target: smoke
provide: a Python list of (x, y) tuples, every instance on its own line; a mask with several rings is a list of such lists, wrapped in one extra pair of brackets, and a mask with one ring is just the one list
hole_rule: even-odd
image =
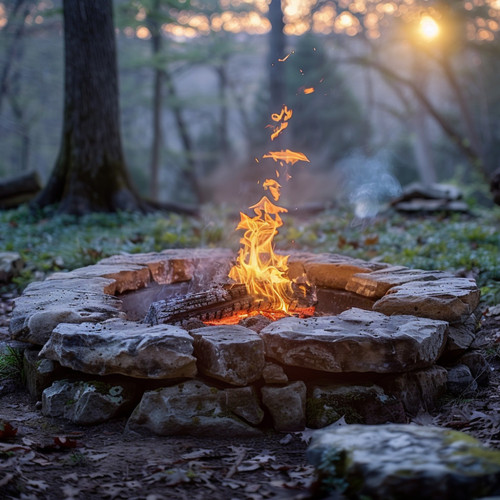
[(386, 203), (400, 195), (402, 190), (400, 183), (391, 173), (389, 163), (385, 161), (382, 155), (368, 158), (361, 155), (356, 155), (348, 158), (339, 163), (336, 169), (343, 198), (353, 207), (356, 218), (367, 219), (375, 217), (384, 207)]

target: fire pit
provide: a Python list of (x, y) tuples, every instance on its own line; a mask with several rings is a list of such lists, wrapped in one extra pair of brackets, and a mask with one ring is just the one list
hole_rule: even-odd
[[(152, 254), (119, 255), (102, 260), (99, 264), (51, 276), (47, 280), (29, 285), (16, 303), (11, 323), (12, 337), (33, 345), (27, 356), (32, 362), (33, 394), (42, 392), (43, 413), (88, 424), (129, 413), (128, 429), (138, 431), (148, 430), (160, 434), (197, 434), (250, 435), (270, 426), (282, 431), (322, 427), (345, 415), (347, 422), (375, 423), (403, 422), (423, 408), (430, 409), (446, 388), (447, 370), (441, 365), (457, 358), (469, 348), (474, 338), (479, 291), (473, 280), (437, 271), (415, 270), (331, 254), (296, 253), (289, 256), (289, 276), (305, 276), (318, 295), (314, 316), (301, 318), (292, 315), (275, 321), (258, 316), (240, 319), (240, 324), (207, 325), (212, 304), (200, 304), (193, 318), (189, 311), (162, 316), (160, 309), (151, 311), (151, 304), (172, 301), (186, 305), (185, 298), (207, 297), (207, 290), (224, 282), (235, 257), (231, 251), (218, 249), (181, 249)], [(226, 316), (232, 316), (239, 296), (231, 298)], [(227, 297), (220, 295), (214, 299), (220, 312)]]

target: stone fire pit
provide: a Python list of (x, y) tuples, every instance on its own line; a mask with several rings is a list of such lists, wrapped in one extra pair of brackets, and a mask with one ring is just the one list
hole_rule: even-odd
[(224, 249), (184, 249), (145, 254), (113, 256), (93, 265), (66, 273), (57, 273), (42, 282), (32, 283), (16, 301), (10, 328), (13, 338), (33, 345), (25, 353), (30, 393), (41, 400), (44, 414), (90, 425), (119, 415), (129, 415), (127, 427), (131, 431), (150, 431), (161, 435), (186, 434), (252, 435), (269, 426), (281, 431), (323, 427), (344, 416), (349, 423), (405, 422), (420, 410), (432, 408), (447, 388), (449, 363), (457, 364), (472, 381), (477, 369), (473, 354), (465, 354), (474, 340), (479, 291), (474, 281), (443, 272), (415, 270), (331, 254), (294, 253), (289, 260), (291, 276), (304, 272), (318, 291), (317, 316), (305, 319), (290, 317), (269, 324), (248, 320), (246, 326), (150, 325), (142, 321), (151, 302), (180, 293), (201, 290), (225, 278), (235, 255)]

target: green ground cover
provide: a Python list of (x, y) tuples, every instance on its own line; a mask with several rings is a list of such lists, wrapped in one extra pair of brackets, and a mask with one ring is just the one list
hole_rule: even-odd
[[(374, 259), (424, 269), (440, 269), (475, 276), (482, 291), (483, 301), (488, 304), (500, 304), (500, 207), (467, 215), (408, 217), (389, 211), (370, 221), (356, 221), (351, 213), (344, 210), (332, 210), (308, 218), (287, 217), (276, 239), (277, 248), (338, 253), (366, 259)], [(197, 218), (162, 213), (148, 214), (95, 214), (79, 218), (65, 215), (48, 217), (45, 213), (32, 214), (25, 206), (18, 209), (0, 213), (0, 249), (19, 252), (27, 264), (13, 285), (21, 289), (32, 280), (41, 279), (48, 273), (61, 270), (69, 270), (94, 263), (105, 257), (122, 252), (134, 253), (158, 251), (168, 248), (193, 247), (229, 247), (237, 250), (239, 235), (234, 230), (238, 218), (236, 213), (206, 206), (201, 217)]]

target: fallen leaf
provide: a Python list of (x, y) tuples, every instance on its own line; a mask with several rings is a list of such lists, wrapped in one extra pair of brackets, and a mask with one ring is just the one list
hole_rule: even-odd
[(62, 448), (76, 448), (77, 446), (77, 441), (66, 437), (61, 436), (58, 436), (54, 437), (54, 444), (59, 447)]
[(45, 481), (41, 480), (30, 480), (28, 479), (25, 483), (26, 487), (30, 489), (34, 489), (40, 491), (46, 491), (49, 487), (49, 486)]
[(7, 473), (4, 477), (0, 479), (0, 487), (6, 486), (15, 476), (13, 475), (15, 474)]
[(5, 421), (1, 420), (3, 421), (0, 421), (0, 439), (4, 439), (5, 440), (14, 438), (16, 436), (18, 429), (13, 427), (9, 422)]

